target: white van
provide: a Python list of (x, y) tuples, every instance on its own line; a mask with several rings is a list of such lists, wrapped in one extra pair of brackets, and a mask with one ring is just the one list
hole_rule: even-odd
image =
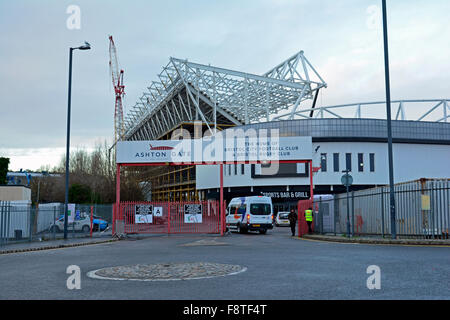
[(273, 207), (271, 198), (263, 196), (250, 196), (246, 197), (233, 198), (228, 205), (226, 213), (226, 225), (229, 230), (236, 231), (240, 233), (244, 233), (248, 231), (258, 231), (262, 234), (266, 234), (267, 230), (273, 228)]

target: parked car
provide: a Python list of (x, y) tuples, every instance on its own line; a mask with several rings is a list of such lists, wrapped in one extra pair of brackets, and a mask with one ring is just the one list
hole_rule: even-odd
[(289, 212), (285, 211), (279, 211), (277, 215), (275, 220), (275, 224), (277, 227), (280, 226), (289, 226), (290, 224), (289, 220), (288, 219)]
[(98, 216), (94, 215), (93, 218), (93, 231), (102, 231), (106, 230), (108, 226), (108, 222), (102, 218)]
[[(79, 217), (75, 218), (74, 222), (69, 222), (68, 225), (68, 230), (70, 231), (72, 230), (86, 232), (84, 233), (90, 232), (91, 226), (91, 224), (90, 219), (88, 215), (80, 215)], [(64, 216), (58, 218), (55, 222), (50, 224), (49, 229), (52, 232), (62, 232), (64, 229)]]

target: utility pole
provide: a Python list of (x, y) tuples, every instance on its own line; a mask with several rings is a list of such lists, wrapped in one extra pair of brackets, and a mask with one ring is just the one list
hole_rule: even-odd
[(383, 29), (384, 47), (385, 76), (386, 98), (387, 124), (388, 146), (389, 179), (390, 193), (390, 209), (391, 227), (391, 231), (392, 239), (396, 239), (396, 209), (395, 202), (394, 183), (393, 160), (392, 134), (391, 111), (390, 85), (389, 74), (388, 40), (387, 25), (386, 0), (382, 0)]

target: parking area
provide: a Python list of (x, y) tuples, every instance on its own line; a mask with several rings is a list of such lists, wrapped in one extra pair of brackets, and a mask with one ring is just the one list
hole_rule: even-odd
[[(258, 233), (239, 234), (235, 233), (221, 237), (213, 235), (155, 235), (143, 238), (138, 237), (106, 244), (14, 254), (0, 255), (1, 277), (0, 299), (229, 299), (233, 300), (248, 299), (405, 299), (449, 299), (448, 281), (450, 274), (450, 262), (449, 247), (415, 247), (332, 243), (302, 240), (291, 237), (289, 227), (276, 227), (263, 236)], [(203, 279), (172, 281), (121, 281), (94, 279), (87, 276), (88, 272), (102, 268), (143, 264), (172, 264), (177, 263), (198, 263), (223, 264), (245, 267), (244, 271), (230, 275)], [(81, 290), (69, 290), (65, 284), (69, 275), (65, 272), (69, 265), (78, 265), (81, 270)], [(367, 268), (372, 265), (380, 266), (381, 274), (381, 289), (369, 290), (366, 285), (368, 277)]]

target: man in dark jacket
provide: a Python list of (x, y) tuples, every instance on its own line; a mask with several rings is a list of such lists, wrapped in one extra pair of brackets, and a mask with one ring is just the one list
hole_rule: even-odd
[(295, 236), (295, 232), (297, 220), (298, 219), (297, 214), (294, 210), (295, 209), (291, 209), (290, 214), (289, 212), (288, 218), (290, 222), (290, 226), (292, 234), (292, 236)]

